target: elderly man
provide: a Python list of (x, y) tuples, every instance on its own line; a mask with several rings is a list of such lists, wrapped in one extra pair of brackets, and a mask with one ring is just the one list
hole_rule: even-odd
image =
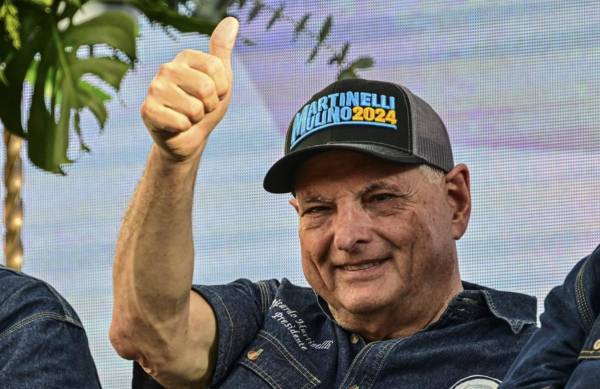
[(291, 204), (298, 214), (302, 264), (310, 288), (294, 286), (284, 279), (258, 282), (239, 280), (223, 286), (192, 286), (193, 254), (191, 213), (194, 182), (207, 139), (228, 108), (232, 82), (230, 58), (238, 27), (234, 18), (222, 20), (210, 39), (209, 53), (183, 51), (170, 63), (163, 65), (151, 84), (141, 114), (154, 140), (145, 171), (123, 225), (117, 248), (114, 272), (115, 302), (111, 332), (112, 343), (121, 356), (138, 361), (145, 371), (165, 387), (184, 388), (206, 385), (227, 388), (495, 388), (535, 326), (535, 301), (532, 297), (484, 288), (460, 280), (455, 242), (466, 230), (471, 208), (468, 170), (464, 164), (454, 166), (449, 140), (444, 125), (430, 106), (402, 86), (378, 81), (347, 80), (334, 83), (315, 95), (294, 117), (287, 133), (284, 157), (271, 167), (263, 184), (269, 192), (294, 194)]

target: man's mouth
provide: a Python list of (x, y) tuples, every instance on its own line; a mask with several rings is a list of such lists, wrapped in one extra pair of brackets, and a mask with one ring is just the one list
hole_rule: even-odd
[(375, 267), (381, 264), (390, 258), (383, 258), (383, 259), (368, 261), (363, 262), (356, 264), (344, 265), (340, 268), (346, 271), (357, 271), (364, 270)]

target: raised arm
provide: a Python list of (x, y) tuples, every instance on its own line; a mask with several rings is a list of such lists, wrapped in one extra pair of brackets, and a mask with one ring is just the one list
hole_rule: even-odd
[(174, 60), (162, 66), (150, 85), (147, 97), (141, 108), (141, 115), (154, 141), (146, 166), (145, 172), (124, 219), (117, 244), (113, 271), (114, 301), (110, 338), (115, 349), (124, 358), (137, 360), (143, 368), (164, 386), (176, 388), (196, 387), (209, 381), (216, 355), (216, 320), (211, 308), (199, 295), (191, 291), (194, 257), (191, 216), (194, 184), (203, 151), (209, 135), (225, 114), (230, 100), (232, 87), (231, 52), (237, 35), (238, 23), (234, 18), (226, 18), (217, 26), (210, 39), (209, 53), (187, 50), (178, 54)]

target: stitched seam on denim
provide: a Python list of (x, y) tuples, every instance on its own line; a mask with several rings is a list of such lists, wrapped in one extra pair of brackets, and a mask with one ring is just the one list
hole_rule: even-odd
[(69, 314), (69, 310), (65, 301), (62, 297), (54, 288), (49, 285), (45, 283), (43, 283), (44, 285), (51, 294), (55, 296), (55, 297), (59, 302), (60, 303), (63, 310), (64, 315), (69, 317), (72, 318), (72, 315)]
[(316, 387), (314, 386), (316, 385), (309, 381), (307, 381), (306, 384), (301, 387), (301, 389), (308, 389)]
[(68, 316), (63, 316), (56, 313), (48, 312), (39, 312), (25, 318), (14, 324), (7, 329), (0, 333), (0, 339), (5, 337), (21, 329), (34, 322), (48, 319), (55, 320), (72, 324), (80, 328), (82, 328), (81, 324)]
[(278, 385), (276, 381), (258, 365), (256, 364), (252, 364), (244, 360), (243, 360), (239, 363), (253, 371), (262, 378), (271, 386), (276, 389), (284, 389), (279, 385)]
[[(233, 339), (235, 338), (235, 329), (232, 317), (226, 305), (219, 294), (210, 292), (217, 298), (224, 310), (227, 315), (227, 319), (229, 320), (229, 324), (231, 332), (231, 335), (228, 340), (227, 346), (224, 357), (225, 364), (221, 366), (221, 370), (225, 370), (230, 364), (230, 357)], [(217, 371), (215, 371), (215, 375), (217, 375)], [(221, 338), (220, 334), (218, 338)], [(221, 372), (224, 373), (225, 371)]]
[(281, 352), (285, 359), (298, 371), (308, 380), (315, 385), (320, 384), (321, 381), (316, 377), (309, 371), (298, 361), (294, 357), (280, 341), (267, 332), (263, 330), (261, 330), (258, 335), (273, 345), (277, 349)]
[(379, 359), (376, 363), (376, 370), (374, 374), (370, 375), (371, 379), (366, 383), (366, 389), (371, 388), (374, 384), (386, 360), (387, 356), (396, 344), (396, 342), (390, 342), (384, 345), (379, 351), (376, 355), (376, 359)]
[(257, 284), (259, 287), (260, 292), (261, 296), (261, 310), (264, 315), (267, 311), (269, 307), (267, 306), (268, 302), (268, 298), (267, 296), (268, 294), (267, 287), (263, 281), (259, 281)]
[(517, 334), (522, 331), (523, 327), (527, 324), (534, 324), (533, 321), (518, 319), (511, 319), (500, 314), (495, 304), (491, 295), (485, 290), (481, 290), (484, 296), (488, 306), (490, 310), (496, 317), (505, 321), (508, 323), (514, 333)]
[(355, 374), (352, 372), (355, 370), (355, 366), (362, 364), (362, 362), (376, 343), (367, 344), (362, 350), (361, 349), (352, 362), (339, 388), (345, 388), (349, 386), (348, 382), (351, 378), (354, 379)]
[(576, 278), (575, 290), (576, 296), (576, 304), (583, 323), (586, 327), (586, 332), (589, 332), (591, 330), (594, 321), (592, 317), (592, 313), (587, 299), (585, 293), (585, 289), (583, 285), (583, 280), (584, 274), (590, 259), (588, 259), (582, 266), (579, 271)]
[(62, 307), (63, 313), (68, 320), (65, 321), (76, 325), (83, 328), (82, 324), (73, 316), (69, 313), (68, 305), (62, 296), (52, 287), (47, 283), (37, 278), (27, 275), (21, 273), (12, 269), (4, 267), (3, 269), (9, 271), (14, 274), (23, 277), (27, 278), (27, 279), (36, 281), (44, 286), (58, 301)]

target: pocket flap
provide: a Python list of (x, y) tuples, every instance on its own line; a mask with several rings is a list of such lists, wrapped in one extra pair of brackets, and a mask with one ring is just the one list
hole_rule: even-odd
[(313, 374), (295, 357), (286, 348), (279, 340), (264, 330), (261, 330), (255, 339), (240, 358), (239, 363), (251, 370), (258, 375), (273, 388), (314, 388), (322, 382)]

